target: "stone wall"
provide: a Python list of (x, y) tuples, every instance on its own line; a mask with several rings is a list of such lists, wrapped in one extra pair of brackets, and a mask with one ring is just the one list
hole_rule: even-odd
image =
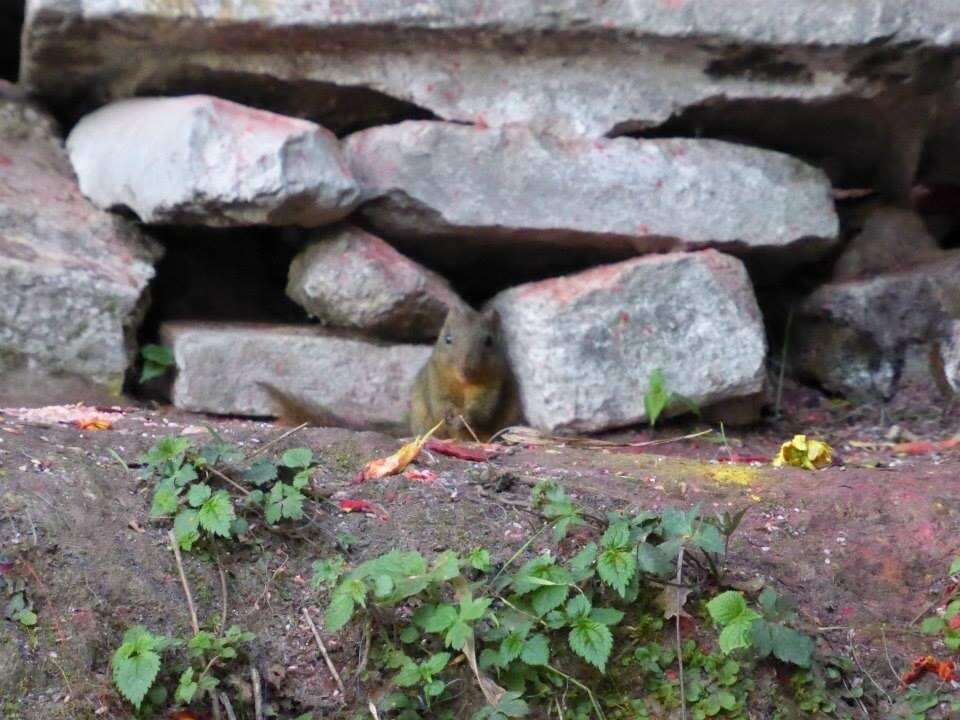
[[(650, 373), (661, 368), (670, 388), (705, 406), (763, 397), (769, 341), (788, 350), (791, 373), (849, 397), (890, 397), (896, 390), (906, 356), (926, 347), (939, 375), (952, 366), (960, 277), (956, 271), (960, 120), (960, 6), (880, 0), (719, 3), (710, 0), (552, 0), (542, 3), (465, 0), (246, 3), (137, 0), (28, 0), (17, 86), (4, 87), (0, 117), (0, 400), (23, 394), (62, 400), (66, 377), (72, 390), (136, 389), (136, 342), (170, 342), (179, 367), (169, 397), (180, 406), (209, 413), (282, 414), (278, 395), (306, 399), (325, 422), (401, 428), (409, 386), (450, 306), (497, 306), (529, 423), (554, 431), (598, 431), (641, 422)], [(168, 251), (152, 286), (154, 304), (140, 330), (161, 246)], [(0, 38), (19, 22), (16, 9), (0, 17)]]

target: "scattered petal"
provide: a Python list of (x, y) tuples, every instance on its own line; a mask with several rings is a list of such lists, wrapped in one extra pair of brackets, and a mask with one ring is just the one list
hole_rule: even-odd
[(423, 470), (412, 468), (408, 468), (403, 474), (404, 478), (415, 482), (432, 483), (438, 481), (438, 475), (430, 470)]
[(792, 440), (783, 443), (777, 455), (772, 462), (775, 467), (786, 465), (810, 470), (819, 469), (830, 466), (833, 460), (833, 448), (826, 442), (810, 439), (806, 435), (800, 434), (794, 436)]
[(477, 462), (485, 462), (503, 452), (502, 446), (495, 444), (473, 444), (469, 446), (461, 444), (448, 440), (431, 440), (425, 444), (428, 450), (435, 453), (463, 460)]
[(442, 425), (442, 420), (426, 434), (403, 446), (395, 453), (389, 457), (377, 459), (370, 462), (361, 470), (356, 479), (357, 482), (363, 482), (368, 480), (377, 479), (400, 473), (412, 462), (417, 458), (421, 450), (436, 430)]

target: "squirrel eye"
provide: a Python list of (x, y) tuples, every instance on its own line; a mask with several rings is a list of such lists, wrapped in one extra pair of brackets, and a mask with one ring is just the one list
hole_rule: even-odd
[(444, 342), (449, 345), (452, 344), (452, 337), (449, 333), (444, 336)]
[(490, 347), (493, 345), (493, 338), (491, 335), (487, 335), (484, 342), (485, 346)]

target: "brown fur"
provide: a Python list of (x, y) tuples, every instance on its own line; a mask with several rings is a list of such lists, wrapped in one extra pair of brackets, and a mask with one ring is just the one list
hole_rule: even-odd
[(520, 421), (520, 410), (516, 384), (503, 349), (498, 316), (495, 312), (478, 313), (473, 311), (452, 310), (448, 315), (430, 358), (418, 374), (412, 391), (410, 411), (411, 432), (422, 435), (443, 419), (444, 423), (436, 432), (436, 436), (469, 441), (475, 433), (481, 441), (486, 441), (499, 430)]

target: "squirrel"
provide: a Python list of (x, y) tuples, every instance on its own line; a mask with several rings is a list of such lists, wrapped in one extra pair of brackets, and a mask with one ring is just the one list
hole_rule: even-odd
[(443, 424), (436, 432), (437, 437), (464, 440), (478, 439), (485, 442), (498, 431), (519, 421), (521, 414), (516, 382), (503, 349), (499, 315), (494, 309), (481, 313), (469, 309), (454, 308), (449, 311), (430, 358), (417, 375), (411, 394), (410, 415), (411, 431), (418, 436), (427, 432), (442, 420)]

